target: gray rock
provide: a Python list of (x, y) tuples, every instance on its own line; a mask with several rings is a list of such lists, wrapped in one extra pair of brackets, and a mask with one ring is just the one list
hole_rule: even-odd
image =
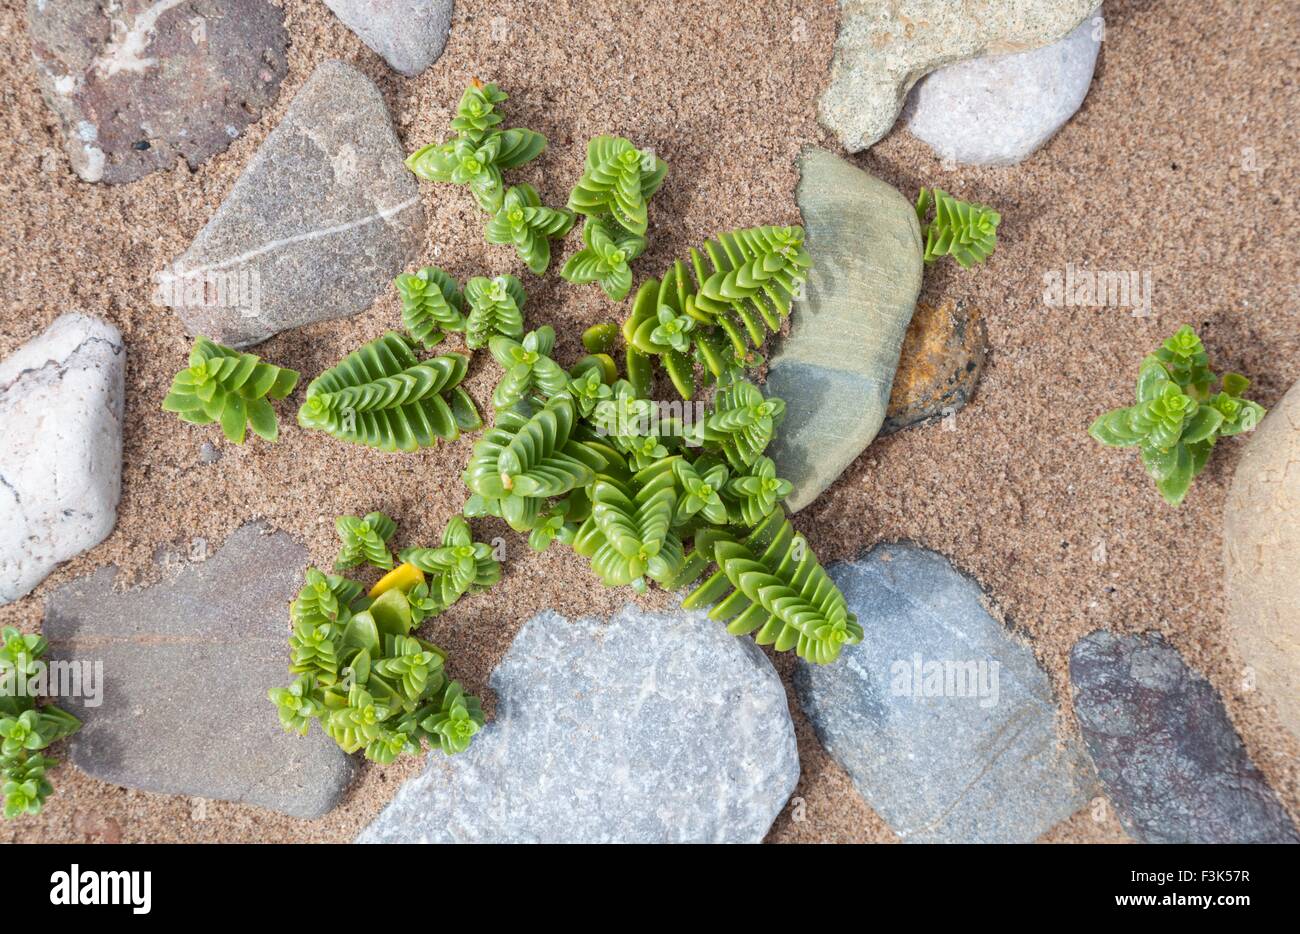
[(1090, 87), (1104, 27), (1099, 8), (1061, 41), (1031, 51), (964, 61), (929, 74), (912, 89), (905, 111), (908, 129), (943, 157), (960, 163), (1003, 165), (1017, 164), (1045, 144), (1080, 107)]
[(325, 0), (326, 4), (343, 23), (395, 70), (408, 77), (415, 77), (441, 56), (448, 38), (453, 10), (453, 0)]
[(909, 89), (920, 77), (936, 69), (968, 58), (1028, 50), (1056, 42), (1078, 26), (1097, 4), (1097, 0), (953, 0), (893, 0), (889, 4), (841, 0), (841, 18), (828, 88), (819, 102), (819, 117), (851, 153), (869, 147), (883, 137), (895, 123)]
[(0, 606), (24, 596), (46, 577), (56, 565), (100, 543), (114, 528), (120, 493), (125, 350), (119, 330), (108, 323), (77, 313), (68, 313), (0, 363), (0, 425), (4, 425), (5, 441), (0, 447)]
[(1224, 557), (1229, 629), (1252, 678), (1251, 683), (1276, 710), (1279, 720), (1300, 742), (1300, 520), (1300, 382), (1291, 388), (1248, 439), (1234, 475), (1224, 514)]
[(240, 348), (304, 324), (351, 315), (366, 309), (417, 256), (423, 242), (424, 218), (414, 177), (407, 170), (382, 97), (372, 83), (356, 69), (337, 60), (321, 63), (293, 100), (281, 124), (268, 137), (190, 248), (159, 276), (158, 301), (175, 307), (188, 331)]
[(156, 2), (105, 3), (100, 0), (27, 0), (29, 33), (43, 95), (60, 122), (66, 150), (75, 173), (88, 182), (128, 183), (156, 170), (171, 168), (180, 156), (193, 168), (224, 149), (277, 98), (287, 65), (283, 8), (267, 0), (160, 0)]
[(102, 664), (102, 704), (91, 707), (92, 698), (63, 699), (59, 702), (83, 721), (83, 728), (69, 740), (73, 764), (96, 779), (148, 791), (234, 801), (272, 809), (300, 818), (319, 817), (337, 804), (353, 775), (353, 762), (318, 728), (301, 737), (284, 733), (266, 691), (288, 683), (288, 604), (300, 587), (308, 556), (304, 547), (288, 536), (251, 523), (235, 531), (210, 559), (183, 563), (172, 578), (147, 589), (119, 592), (114, 588), (115, 569), (108, 567), (57, 589), (48, 599), (43, 631), (52, 644), (51, 658)]
[(795, 304), (790, 335), (781, 341), (770, 363), (766, 392), (786, 400), (787, 413), (769, 453), (795, 488), (785, 503), (792, 512), (801, 509), (827, 488), (875, 437), (883, 421), (904, 337), (914, 310), (922, 279), (922, 240), (913, 206), (890, 186), (824, 150), (811, 148), (802, 155), (797, 196), (807, 233), (807, 246), (814, 262), (804, 298)]
[(906, 842), (1006, 843), (1032, 841), (1086, 804), (1095, 788), (1095, 776), (1077, 743), (1059, 744), (1056, 706), (1048, 679), (1028, 646), (1008, 633), (984, 608), (982, 591), (938, 554), (908, 545), (881, 545), (857, 562), (835, 564), (828, 569), (864, 626), (865, 638), (858, 646), (846, 646), (839, 662), (823, 667), (800, 661), (794, 677), (797, 696), (826, 750), (847, 770), (859, 792)]
[(1106, 791), (1128, 833), (1144, 843), (1229, 843), (1300, 842), (1300, 836), (1261, 773), (1251, 761), (1211, 684), (1187, 667), (1180, 654), (1157, 633), (1119, 636), (1100, 629), (1077, 641), (1071, 653), (1070, 670), (1074, 691), (1074, 711)]
[(586, 619), (571, 622), (550, 610), (527, 622), (489, 682), (497, 696), (496, 715), (467, 752), (453, 757), (432, 753), (425, 774), (407, 782), (358, 842), (759, 842), (795, 787), (799, 773), (796, 744), (784, 690), (768, 660), (750, 640), (733, 637), (701, 614), (654, 614), (630, 605), (608, 622)]

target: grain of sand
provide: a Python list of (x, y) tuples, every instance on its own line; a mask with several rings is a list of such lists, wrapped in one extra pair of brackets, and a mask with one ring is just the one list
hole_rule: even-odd
[[(923, 183), (999, 207), (1004, 217), (997, 254), (970, 273), (942, 264), (927, 271), (923, 299), (962, 298), (984, 312), (992, 348), (982, 384), (951, 432), (924, 425), (875, 442), (796, 523), (825, 560), (851, 557), (881, 541), (912, 540), (943, 553), (980, 582), (1011, 628), (1027, 638), (1064, 699), (1070, 645), (1091, 629), (1159, 630), (1217, 687), (1250, 752), (1296, 817), (1300, 812), (1300, 752), (1264, 699), (1241, 689), (1242, 664), (1224, 628), (1221, 510), (1242, 444), (1224, 443), (1181, 510), (1163, 507), (1133, 456), (1096, 447), (1084, 431), (1098, 411), (1128, 402), (1139, 356), (1185, 320), (1199, 327), (1215, 364), (1251, 375), (1258, 399), (1270, 406), (1300, 375), (1295, 270), (1297, 7), (1282, 1), (1202, 5), (1113, 0), (1097, 74), (1083, 108), (1046, 147), (1018, 168), (946, 168), (902, 127), (854, 162), (910, 195)], [(827, 79), (838, 12), (834, 2), (459, 2), (444, 56), (416, 80), (397, 77), (319, 2), (286, 0), (290, 68), (276, 105), (227, 150), (192, 172), (183, 165), (123, 187), (81, 183), (71, 173), (32, 66), (22, 3), (2, 0), (0, 24), (4, 109), (0, 156), (0, 357), (11, 352), (64, 312), (81, 309), (119, 325), (129, 345), (123, 492), (117, 527), (107, 542), (62, 566), (31, 595), (0, 610), (0, 624), (38, 628), (46, 593), (109, 562), (132, 584), (158, 579), (152, 557), (161, 546), (184, 550), (197, 534), (216, 545), (243, 522), (259, 518), (304, 540), (317, 564), (333, 557), (332, 516), (381, 509), (398, 518), (405, 543), (429, 543), (464, 500), (460, 478), (473, 438), (413, 456), (381, 455), (298, 429), (284, 405), (281, 443), (231, 446), (158, 410), (189, 343), (173, 314), (150, 303), (151, 275), (183, 250), (213, 212), (314, 66), (331, 57), (354, 63), (379, 85), (407, 150), (440, 137), (464, 85), (476, 75), (509, 91), (509, 120), (545, 133), (551, 148), (521, 175), (557, 205), (580, 172), (585, 139), (602, 131), (625, 135), (665, 157), (672, 171), (651, 207), (650, 248), (635, 270), (651, 275), (717, 230), (763, 223), (797, 223), (795, 156), (807, 144), (837, 147), (815, 121), (815, 103)], [(53, 775), (57, 790), (41, 816), (0, 824), (0, 841), (348, 841), (419, 768), (419, 762), (365, 769), (340, 808), (310, 823), (243, 806), (147, 794), (94, 781), (65, 763)], [(630, 596), (603, 590), (580, 559), (561, 549), (536, 557), (508, 529), (486, 529), (507, 538), (514, 556), (501, 587), (466, 600), (425, 630), (450, 651), (455, 675), (479, 692), (525, 619), (548, 605), (570, 614), (610, 613)], [(526, 279), (529, 325), (554, 324), (562, 360), (577, 358), (582, 327), (623, 314), (595, 289), (528, 277), (510, 251), (483, 243), (480, 216), (463, 188), (421, 185), (429, 232), (424, 256), (459, 277), (515, 271)], [(820, 748), (790, 695), (803, 766), (801, 822), (783, 812), (769, 834), (772, 841), (889, 841), (896, 838)], [(1041, 300), (1044, 273), (1067, 265), (1152, 272), (1153, 316), (1142, 320), (1121, 309), (1048, 309)], [(264, 357), (314, 375), (354, 347), (398, 324), (398, 302), (389, 293), (364, 314), (280, 335), (258, 347)], [(1115, 819), (1097, 822), (1085, 811), (1044, 835), (1048, 841), (1124, 840)], [(467, 386), (486, 406), (495, 368), (476, 362)], [(218, 464), (198, 461), (203, 441), (221, 444)], [(789, 685), (791, 659), (773, 660)], [(1104, 541), (1106, 563), (1091, 559)]]

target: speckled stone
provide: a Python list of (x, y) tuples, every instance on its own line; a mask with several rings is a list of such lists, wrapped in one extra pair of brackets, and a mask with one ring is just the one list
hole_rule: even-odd
[(1179, 653), (1158, 634), (1118, 635), (1100, 629), (1079, 640), (1071, 651), (1070, 670), (1076, 717), (1107, 794), (1128, 834), (1143, 843), (1300, 843), (1300, 836), (1260, 771), (1250, 759), (1212, 685), (1186, 665)]
[(987, 337), (980, 312), (961, 301), (946, 300), (942, 305), (918, 304), (905, 338), (881, 436), (933, 419), (951, 417), (971, 400), (981, 375), (987, 351)]
[(908, 91), (918, 79), (937, 68), (977, 56), (1023, 51), (1057, 42), (1080, 24), (1096, 5), (1096, 0), (965, 0), (960, 4), (948, 0), (840, 0), (841, 15), (829, 85), (818, 104), (821, 121), (851, 153), (867, 148), (885, 136), (896, 122)]
[(1086, 805), (1096, 788), (1095, 776), (1079, 743), (1061, 739), (1053, 690), (1031, 649), (988, 613), (980, 587), (954, 569), (943, 556), (911, 545), (880, 545), (863, 558), (827, 568), (865, 629), (862, 643), (845, 647), (839, 663), (821, 667), (800, 661), (795, 674), (796, 695), (825, 749), (849, 774), (859, 792), (905, 842), (1000, 843), (1031, 842)]
[(69, 312), (0, 363), (0, 422), (6, 437), (0, 448), (0, 606), (28, 594), (60, 563), (100, 543), (114, 528), (121, 484), (123, 403), (126, 353), (120, 331), (109, 323), (78, 313)]
[(1224, 513), (1224, 552), (1229, 626), (1243, 659), (1249, 667), (1248, 680), (1274, 707), (1282, 723), (1300, 740), (1300, 384), (1296, 385), (1282, 398), (1248, 439), (1234, 476)]
[(322, 63), (297, 93), (284, 118), (257, 151), (221, 205), (184, 254), (158, 275), (157, 301), (175, 308), (187, 330), (233, 347), (249, 346), (289, 328), (355, 314), (368, 308), (402, 270), (415, 261), (423, 245), (424, 217), (414, 176), (403, 166), (404, 152), (394, 133), (384, 100), (372, 82), (352, 66), (335, 60)]
[(809, 148), (801, 156), (797, 198), (806, 230), (806, 245), (814, 261), (804, 297), (794, 305), (790, 334), (779, 342), (771, 360), (765, 392), (786, 400), (786, 416), (768, 453), (777, 463), (780, 474), (795, 485), (785, 504), (793, 512), (805, 507), (833, 482), (873, 440), (884, 418), (902, 345), (922, 280), (922, 242), (914, 207), (896, 190), (823, 149)]
[(120, 592), (114, 588), (115, 569), (109, 566), (58, 588), (47, 600), (43, 631), (51, 644), (51, 658), (103, 664), (102, 704), (90, 707), (84, 698), (63, 698), (59, 703), (83, 721), (83, 728), (69, 740), (72, 763), (95, 779), (142, 790), (248, 803), (302, 818), (319, 817), (337, 804), (354, 774), (353, 762), (317, 727), (303, 737), (284, 733), (266, 691), (289, 683), (288, 606), (300, 588), (308, 557), (305, 548), (291, 537), (252, 523), (235, 531), (206, 561), (206, 547), (194, 542), (184, 558), (174, 558), (161, 583), (149, 588)]
[(968, 164), (1009, 165), (1019, 163), (1047, 142), (1079, 109), (1090, 87), (1105, 25), (1098, 8), (1064, 39), (1032, 51), (969, 60), (937, 70), (918, 82), (909, 96), (904, 115), (909, 131), (932, 147), (940, 157)]
[(27, 0), (30, 42), (44, 98), (60, 120), (64, 144), (74, 171), (86, 182), (128, 183), (156, 170), (169, 169), (182, 157), (192, 169), (226, 148), (275, 101), (287, 69), (287, 37), (282, 6), (267, 0), (123, 0), (109, 4), (100, 0)]
[(497, 698), (495, 717), (462, 755), (431, 754), (427, 772), (403, 785), (392, 802), (360, 836), (358, 842), (759, 842), (794, 789), (800, 771), (794, 734), (782, 683), (760, 649), (698, 613), (652, 614), (630, 605), (610, 620), (582, 619), (572, 622), (550, 610), (527, 621), (489, 682)]
[(453, 11), (453, 0), (325, 0), (326, 4), (342, 22), (396, 71), (410, 78), (418, 75), (439, 58), (447, 42)]

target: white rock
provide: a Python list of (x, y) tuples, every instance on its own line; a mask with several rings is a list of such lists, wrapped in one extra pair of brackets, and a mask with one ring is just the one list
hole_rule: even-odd
[(408, 77), (415, 77), (439, 58), (447, 42), (453, 10), (453, 0), (325, 0), (326, 4), (343, 23), (395, 70)]
[(105, 322), (75, 312), (61, 316), (45, 331), (0, 363), (0, 425), (4, 425), (6, 440), (0, 451), (0, 604), (11, 602), (30, 592), (60, 563), (98, 544), (113, 530), (120, 493), (125, 350), (119, 330)]
[(1027, 52), (993, 56), (966, 61), (932, 72), (912, 89), (905, 112), (908, 129), (944, 158), (967, 164), (1008, 165), (1018, 163), (1045, 144), (1080, 107), (1090, 86), (1104, 28), (1100, 7), (1061, 41)]

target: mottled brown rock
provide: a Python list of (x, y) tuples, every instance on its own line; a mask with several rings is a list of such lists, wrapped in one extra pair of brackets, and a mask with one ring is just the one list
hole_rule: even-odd
[(982, 372), (987, 349), (986, 331), (980, 312), (962, 302), (949, 300), (938, 306), (919, 301), (906, 334), (884, 424), (878, 434), (885, 435), (933, 418), (951, 415), (971, 401)]
[(124, 183), (171, 166), (182, 156), (192, 169), (224, 149), (275, 100), (287, 69), (284, 11), (267, 0), (124, 0), (112, 4), (95, 0), (27, 0), (31, 45), (44, 97), (61, 122), (65, 148), (75, 173), (88, 182)]
[(1243, 682), (1257, 688), (1274, 706), (1284, 726), (1300, 738), (1300, 383), (1290, 390), (1254, 432), (1239, 463), (1225, 509), (1224, 551), (1230, 628), (1242, 657), (1249, 667)]

